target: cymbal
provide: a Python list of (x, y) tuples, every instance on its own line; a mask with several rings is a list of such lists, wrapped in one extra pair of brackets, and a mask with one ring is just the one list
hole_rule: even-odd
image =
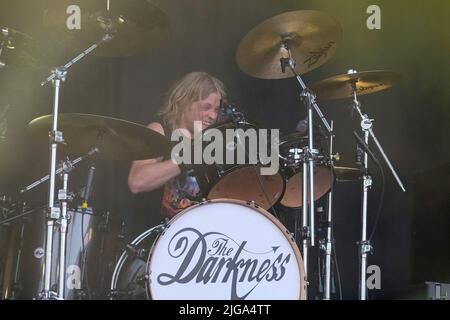
[[(85, 154), (94, 146), (98, 148), (99, 152), (96, 158), (108, 160), (133, 160), (157, 158), (165, 154), (170, 151), (170, 145), (168, 140), (162, 135), (144, 126), (128, 121), (98, 115), (74, 113), (68, 114), (60, 114), (58, 117), (58, 130), (62, 131), (65, 142), (65, 148), (69, 153), (79, 155)], [(29, 123), (28, 128), (32, 131), (34, 136), (47, 137), (52, 127), (52, 115), (47, 115), (34, 119)]]
[(401, 79), (400, 74), (392, 71), (378, 70), (370, 71), (359, 72), (337, 75), (318, 82), (311, 86), (311, 90), (317, 95), (318, 99), (323, 100), (349, 98), (353, 96), (352, 84), (356, 84), (356, 92), (358, 96), (369, 94), (384, 90), (398, 83)]
[(292, 57), (296, 62), (296, 70), (302, 75), (320, 66), (329, 60), (335, 53), (342, 38), (342, 29), (340, 23), (332, 16), (324, 12), (309, 10), (303, 11), (290, 11), (272, 17), (264, 21), (255, 27), (241, 40), (236, 53), (236, 61), (242, 71), (251, 76), (264, 79), (280, 79), (294, 76), (288, 69), (284, 74), (281, 69), (280, 58), (290, 57), (284, 43), (289, 47)]
[(0, 68), (10, 65), (21, 67), (32, 68), (44, 67), (46, 65), (43, 53), (41, 51), (37, 41), (30, 36), (17, 30), (4, 26), (0, 26)]
[(335, 165), (334, 170), (334, 175), (336, 179), (338, 182), (342, 182), (355, 181), (359, 179), (361, 175), (361, 170), (357, 168), (343, 167), (336, 167)]
[[(90, 45), (99, 41), (107, 31), (112, 31), (114, 38), (108, 42), (103, 44), (93, 51), (94, 55), (111, 57), (128, 56), (147, 53), (160, 45), (163, 39), (167, 38), (169, 31), (169, 22), (165, 13), (160, 9), (146, 0), (69, 0), (58, 0), (43, 11), (43, 22), (50, 35), (71, 48), (78, 50), (85, 49)], [(67, 25), (69, 16), (67, 12), (68, 5), (78, 5), (80, 9), (80, 28), (73, 27), (69, 29)]]

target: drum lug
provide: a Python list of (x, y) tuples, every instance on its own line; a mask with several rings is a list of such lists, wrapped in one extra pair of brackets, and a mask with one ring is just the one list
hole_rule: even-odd
[(259, 208), (259, 206), (254, 200), (250, 200), (246, 202), (248, 205), (253, 207), (257, 209)]
[(150, 275), (146, 273), (142, 275), (141, 275), (136, 278), (136, 284), (140, 285), (141, 286), (145, 286), (148, 282), (150, 278)]

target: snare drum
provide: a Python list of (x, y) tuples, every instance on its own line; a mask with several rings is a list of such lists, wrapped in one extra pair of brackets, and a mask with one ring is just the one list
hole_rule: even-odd
[[(284, 194), (280, 202), (284, 207), (297, 208), (303, 206), (303, 163), (302, 159), (303, 153), (303, 148), (308, 145), (308, 138), (297, 133), (293, 133), (282, 137), (280, 143), (280, 147), (281, 169), (286, 180), (286, 186)], [(316, 162), (314, 168), (314, 200), (317, 200), (324, 196), (332, 187), (334, 180), (333, 172), (327, 162), (327, 158), (323, 156), (324, 152), (320, 141), (315, 141), (315, 147), (319, 149), (319, 158)]]
[(304, 268), (299, 250), (288, 230), (276, 219), (264, 210), (238, 200), (217, 199), (205, 202), (191, 207), (177, 215), (166, 225), (161, 225), (146, 231), (129, 244), (116, 265), (111, 284), (112, 296), (118, 299), (223, 300), (248, 299), (246, 300), (304, 299), (306, 282)]
[[(223, 198), (247, 201), (253, 201), (260, 206), (267, 210), (279, 201), (284, 191), (285, 183), (281, 174), (277, 173), (273, 175), (262, 175), (260, 172), (259, 161), (255, 164), (251, 164), (249, 153), (251, 143), (259, 146), (259, 132), (257, 127), (251, 123), (241, 122), (237, 124), (230, 122), (225, 122), (209, 128), (203, 134), (203, 141), (210, 141), (208, 134), (212, 128), (220, 130), (224, 138), (223, 141), (224, 148), (223, 155), (228, 151), (235, 151), (243, 147), (245, 154), (245, 164), (239, 164), (235, 155), (233, 158), (234, 164), (229, 164), (224, 161), (222, 165), (217, 163), (210, 165), (195, 166), (194, 172), (196, 179), (205, 198), (210, 199), (219, 199)], [(235, 130), (240, 128), (246, 132), (254, 131), (256, 137), (253, 142), (251, 140), (239, 141), (235, 139), (226, 139), (227, 135), (225, 130)], [(259, 159), (259, 154), (255, 155), (251, 155)], [(271, 139), (267, 139), (269, 144)]]

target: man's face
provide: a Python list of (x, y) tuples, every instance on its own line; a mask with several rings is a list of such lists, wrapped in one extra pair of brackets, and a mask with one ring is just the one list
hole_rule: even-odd
[(188, 130), (192, 133), (194, 133), (194, 121), (201, 121), (203, 130), (215, 123), (218, 117), (220, 107), (221, 97), (220, 93), (212, 93), (204, 99), (193, 103), (185, 109), (183, 120), (184, 124)]

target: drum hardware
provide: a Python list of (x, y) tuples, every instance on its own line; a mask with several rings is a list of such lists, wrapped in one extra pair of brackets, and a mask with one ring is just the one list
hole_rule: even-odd
[(289, 54), (289, 58), (280, 58), (281, 67), (283, 69), (288, 66), (297, 79), (302, 89), (301, 94), (302, 99), (307, 108), (308, 114), (308, 122), (309, 126), (308, 135), (308, 146), (304, 148), (303, 155), (303, 195), (302, 199), (308, 199), (309, 194), (309, 202), (303, 203), (302, 218), (302, 229), (309, 229), (309, 232), (304, 233), (309, 237), (303, 240), (302, 249), (303, 247), (303, 259), (305, 266), (305, 274), (308, 279), (308, 250), (309, 246), (315, 246), (315, 241), (314, 192), (314, 166), (317, 161), (318, 149), (314, 149), (313, 136), (313, 107), (326, 127), (330, 135), (333, 135), (333, 131), (324, 117), (315, 101), (315, 97), (307, 88), (300, 76), (296, 71), (295, 67), (295, 63), (290, 54), (291, 51), (288, 40), (283, 41), (283, 45)]
[[(363, 198), (362, 209), (362, 221), (361, 240), (359, 244), (360, 248), (360, 282), (359, 286), (360, 292), (359, 296), (361, 300), (366, 300), (367, 296), (366, 271), (367, 269), (367, 254), (372, 252), (373, 248), (368, 239), (367, 241), (367, 216), (368, 196), (368, 192), (372, 185), (372, 179), (368, 172), (368, 152), (365, 151), (364, 156), (364, 173), (362, 177)], [(369, 143), (369, 136), (371, 137), (381, 154), (403, 192), (407, 192), (406, 191), (401, 181), (379, 142), (372, 129), (373, 125), (373, 119), (370, 119), (367, 114), (363, 114), (361, 110), (361, 103), (357, 100), (358, 88), (358, 84), (360, 78), (364, 79), (364, 75), (361, 75), (358, 79), (352, 80), (351, 83), (353, 94), (353, 101), (354, 109), (357, 111), (361, 118), (361, 129), (364, 134), (364, 142), (367, 147)], [(355, 77), (356, 72), (351, 72), (351, 78)]]
[[(358, 72), (355, 70), (350, 70), (345, 74), (336, 76), (320, 81), (313, 86), (321, 99), (331, 99), (352, 98), (352, 107), (359, 115), (361, 119), (360, 125), (362, 133), (364, 134), (364, 141), (355, 132), (355, 137), (357, 141), (357, 145), (363, 149), (363, 167), (361, 171), (362, 191), (362, 214), (361, 239), (358, 243), (360, 260), (359, 277), (359, 297), (362, 301), (367, 299), (366, 275), (367, 261), (367, 255), (372, 252), (373, 247), (367, 237), (367, 218), (368, 192), (372, 185), (372, 178), (368, 172), (368, 158), (372, 153), (368, 147), (370, 136), (380, 152), (402, 191), (406, 191), (401, 181), (373, 131), (373, 120), (367, 114), (363, 114), (361, 110), (361, 104), (358, 100), (358, 95), (373, 93), (389, 88), (398, 82), (401, 78), (399, 74), (389, 71), (374, 71)], [(379, 165), (379, 163), (376, 158), (372, 159)]]
[[(307, 88), (300, 75), (312, 70), (324, 63), (335, 53), (338, 44), (342, 38), (342, 29), (338, 21), (327, 14), (317, 11), (293, 11), (280, 14), (264, 21), (251, 30), (244, 38), (239, 45), (236, 56), (237, 63), (244, 72), (255, 77), (267, 79), (277, 79), (295, 77), (299, 83), (301, 88), (300, 96), (307, 109), (308, 137), (308, 144), (304, 149), (302, 157), (303, 167), (303, 199), (309, 199), (303, 205), (302, 216), (303, 249), (302, 253), (305, 266), (305, 273), (307, 278), (308, 246), (315, 246), (314, 203), (314, 168), (319, 151), (314, 148), (313, 136), (313, 108), (317, 114), (327, 130), (327, 134), (333, 135), (332, 129), (326, 120), (317, 104), (315, 95)], [(286, 73), (286, 67), (292, 72)], [(297, 61), (301, 62), (297, 68)]]
[[(154, 48), (167, 33), (168, 28), (167, 17), (162, 11), (145, 1), (135, 1), (128, 3), (115, 2), (111, 9), (109, 0), (106, 4), (106, 12), (102, 3), (101, 8), (97, 5), (87, 4), (83, 7), (84, 31), (80, 33), (66, 27), (66, 4), (62, 3), (53, 8), (48, 8), (43, 18), (44, 24), (48, 29), (50, 35), (59, 34), (58, 39), (67, 39), (71, 42), (79, 41), (83, 47), (97, 39), (102, 38), (89, 47), (62, 67), (53, 69), (51, 73), (41, 85), (52, 82), (54, 89), (53, 115), (36, 119), (29, 124), (31, 128), (48, 130), (50, 126), (50, 142), (51, 146), (49, 188), (46, 246), (46, 259), (44, 277), (44, 288), (40, 295), (40, 299), (63, 299), (64, 285), (63, 272), (58, 285), (58, 294), (50, 291), (52, 257), (53, 229), (56, 220), (61, 219), (62, 236), (67, 225), (66, 208), (64, 204), (67, 200), (67, 186), (68, 175), (64, 173), (64, 187), (59, 192), (59, 199), (63, 204), (62, 209), (54, 206), (55, 189), (56, 161), (57, 148), (67, 140), (72, 151), (82, 146), (80, 154), (92, 146), (86, 148), (84, 144), (99, 140), (106, 144), (113, 139), (113, 143), (108, 145), (96, 144), (102, 151), (102, 156), (112, 159), (121, 159), (129, 157), (137, 161), (136, 153), (144, 157), (140, 159), (154, 158), (146, 155), (157, 153), (142, 153), (136, 141), (144, 140), (143, 144), (156, 141), (152, 131), (144, 127), (140, 128), (141, 135), (137, 137), (137, 125), (124, 121), (119, 124), (120, 129), (112, 128), (108, 125), (117, 124), (119, 120), (103, 117), (96, 117), (89, 115), (75, 115), (71, 118), (59, 117), (59, 94), (61, 82), (65, 81), (68, 69), (74, 64), (98, 48), (98, 52), (104, 55), (119, 56), (132, 54)], [(79, 125), (77, 129), (84, 126), (87, 131), (71, 130), (70, 122), (75, 120), (86, 120), (82, 122), (74, 122)], [(132, 141), (128, 139), (118, 139), (118, 133), (127, 136), (131, 127), (132, 138), (145, 138)], [(81, 134), (95, 134), (94, 139), (86, 139)], [(60, 123), (67, 134), (63, 137), (62, 131), (57, 130)], [(64, 259), (64, 252), (61, 251), (61, 259)], [(65, 244), (65, 240), (61, 238), (61, 243)], [(64, 250), (65, 245), (61, 245), (61, 250)], [(110, 42), (116, 37), (118, 41)], [(70, 121), (65, 125), (64, 120)], [(149, 131), (144, 133), (143, 128)], [(60, 265), (65, 265), (62, 260)], [(147, 144), (145, 149), (149, 149)]]
[(58, 145), (63, 144), (64, 142), (63, 132), (58, 130), (59, 100), (59, 95), (61, 83), (65, 81), (68, 70), (71, 66), (86, 56), (103, 43), (112, 40), (114, 34), (110, 33), (105, 33), (99, 42), (92, 45), (63, 66), (58, 68), (54, 68), (51, 73), (41, 84), (42, 87), (47, 83), (52, 82), (54, 89), (54, 98), (52, 120), (52, 129), (49, 135), (49, 141), (51, 145), (50, 160), (50, 176), (48, 206), (47, 219), (46, 250), (46, 259), (44, 277), (44, 289), (39, 296), (40, 299), (64, 299), (65, 272), (60, 272), (60, 277), (58, 285), (58, 293), (52, 292), (50, 287), (52, 264), (52, 258), (53, 232), (55, 221), (61, 218), (60, 249), (60, 265), (65, 266), (65, 248), (67, 221), (67, 191), (68, 173), (63, 173), (63, 188), (58, 191), (58, 199), (63, 203), (61, 208), (55, 207), (55, 203), (54, 199), (55, 193), (56, 159)]
[[(332, 233), (332, 227), (333, 219), (332, 221), (333, 213), (333, 188), (332, 186), (328, 194), (327, 213), (327, 233), (326, 238), (322, 247), (323, 252), (325, 255), (325, 284), (323, 300), (330, 300), (331, 284), (331, 265), (332, 245), (334, 241)], [(333, 156), (334, 148), (334, 136), (330, 135), (329, 154), (331, 168), (335, 167), (334, 166)], [(331, 123), (331, 129), (334, 130), (334, 125), (332, 120)]]
[[(130, 140), (122, 140), (122, 145), (118, 141), (118, 133), (126, 136), (131, 132), (133, 138), (137, 136), (138, 126), (130, 122), (117, 120), (112, 118), (80, 114), (59, 115), (58, 107), (59, 103), (59, 92), (61, 81), (64, 81), (68, 68), (94, 50), (103, 43), (112, 40), (113, 34), (108, 33), (98, 42), (87, 49), (62, 67), (54, 69), (51, 75), (40, 85), (44, 85), (48, 82), (52, 81), (55, 90), (53, 115), (41, 117), (34, 120), (29, 124), (30, 128), (38, 131), (48, 130), (51, 121), (53, 127), (50, 136), (51, 147), (50, 168), (49, 214), (47, 224), (47, 237), (45, 273), (44, 272), (45, 282), (44, 289), (40, 296), (43, 299), (49, 299), (56, 298), (56, 294), (50, 291), (51, 267), (52, 237), (55, 220), (62, 219), (62, 228), (61, 237), (64, 237), (67, 224), (64, 205), (67, 199), (67, 185), (68, 175), (64, 173), (64, 186), (59, 193), (59, 197), (63, 204), (62, 211), (54, 205), (54, 198), (57, 146), (65, 142), (62, 131), (58, 131), (58, 117), (60, 117), (60, 123), (67, 133), (66, 139), (69, 138), (70, 148), (74, 150), (94, 141), (101, 148), (103, 156), (115, 159), (126, 156), (136, 159), (136, 146), (136, 141), (154, 142), (159, 140), (159, 147), (167, 141), (161, 138), (157, 139), (154, 137), (160, 135), (142, 126), (139, 137), (145, 139), (137, 139), (130, 143)], [(65, 273), (60, 273), (61, 277), (58, 286), (58, 298), (63, 299)], [(117, 131), (110, 128), (115, 124), (121, 128)], [(65, 259), (62, 251), (60, 259)], [(61, 245), (61, 250), (65, 250), (65, 246)], [(107, 142), (109, 147), (103, 147)], [(61, 260), (60, 265), (66, 265)], [(150, 149), (147, 144), (145, 150)], [(87, 130), (78, 130), (82, 127)], [(154, 154), (153, 150), (147, 153)], [(65, 240), (61, 240), (64, 245)], [(114, 139), (113, 143), (109, 140)], [(79, 136), (84, 134), (85, 137)]]
[[(90, 151), (86, 154), (80, 157), (79, 157), (72, 161), (68, 158), (60, 165), (57, 167), (59, 167), (56, 171), (56, 175), (60, 174), (64, 172), (69, 172), (79, 163), (99, 153), (99, 149), (95, 147), (92, 147)], [(20, 193), (24, 193), (29, 191), (33, 189), (39, 185), (49, 180), (50, 176), (51, 175), (46, 175), (28, 186), (20, 190)]]

